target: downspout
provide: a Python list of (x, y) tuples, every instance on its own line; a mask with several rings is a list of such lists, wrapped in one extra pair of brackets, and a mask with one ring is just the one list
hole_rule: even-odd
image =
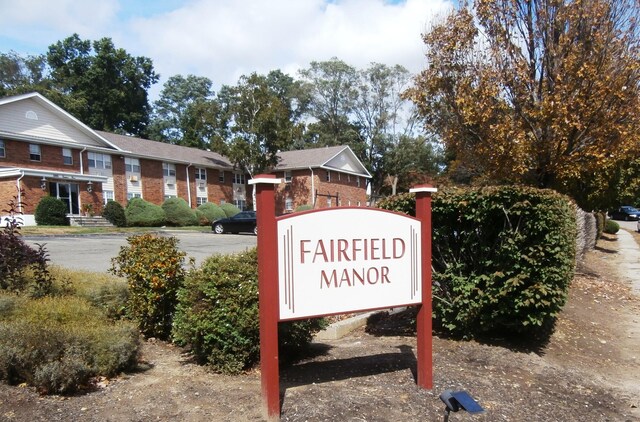
[(309, 170), (311, 171), (311, 201), (310, 201), (313, 208), (315, 208), (315, 178), (314, 173), (312, 167), (309, 166)]
[(22, 179), (25, 176), (24, 171), (21, 171), (21, 175), (20, 176), (16, 181), (18, 193), (18, 208), (21, 214), (23, 213), (23, 206), (21, 198), (21, 183), (20, 183)]
[(83, 153), (86, 151), (87, 147), (85, 147), (81, 150), (80, 155), (80, 174), (84, 174), (83, 161)]
[(192, 204), (191, 195), (190, 181), (189, 172), (189, 168), (192, 164), (193, 163), (189, 163), (186, 168), (186, 174), (187, 186), (188, 204), (191, 209)]

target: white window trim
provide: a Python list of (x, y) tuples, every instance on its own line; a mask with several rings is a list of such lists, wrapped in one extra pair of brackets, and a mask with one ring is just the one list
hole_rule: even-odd
[[(73, 154), (71, 149), (69, 148), (62, 148), (63, 162), (64, 165), (73, 165)], [(66, 160), (67, 158), (71, 160), (67, 164)], [(64, 154), (68, 152), (68, 156), (67, 154)]]
[[(29, 151), (30, 161), (41, 162), (42, 158), (41, 146), (38, 144), (29, 144)], [(37, 155), (39, 157), (36, 159), (32, 157)], [(33, 151), (37, 149), (37, 153)]]
[(284, 179), (285, 183), (291, 183), (292, 181), (292, 171), (284, 171)]
[(0, 140), (0, 158), (6, 158), (6, 149), (5, 145), (4, 140)]

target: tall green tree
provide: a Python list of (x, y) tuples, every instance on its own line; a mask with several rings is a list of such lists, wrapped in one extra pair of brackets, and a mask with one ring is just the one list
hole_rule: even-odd
[(307, 136), (307, 143), (309, 147), (348, 145), (359, 155), (364, 151), (358, 128), (352, 121), (352, 115), (358, 94), (357, 90), (358, 74), (355, 68), (334, 57), (327, 61), (318, 62), (314, 61), (310, 63), (310, 67), (299, 72), (303, 80), (307, 85), (310, 95), (310, 114), (313, 120), (309, 125)]
[(265, 76), (254, 73), (240, 78), (236, 86), (231, 87), (227, 86), (222, 87), (217, 97), (222, 112), (225, 116), (225, 126), (218, 128), (218, 138), (227, 140), (222, 150), (234, 163), (238, 168), (252, 176), (269, 170), (277, 164), (277, 152), (290, 150), (295, 140), (301, 138), (304, 128), (303, 115), (294, 105), (298, 104), (294, 96), (300, 84), (278, 71), (274, 71)]
[(573, 196), (586, 208), (605, 208), (609, 200), (606, 195), (591, 196), (581, 195), (581, 189), (595, 190), (615, 174), (621, 164), (638, 156), (640, 141), (640, 41), (638, 23), (640, 9), (636, 0), (515, 0), (505, 1), (477, 0), (470, 4), (464, 3), (443, 22), (433, 27), (423, 38), (427, 47), (427, 67), (416, 79), (409, 96), (418, 106), (430, 129), (441, 137), (452, 160), (451, 169), (463, 169), (467, 175), (478, 175), (486, 181), (517, 182), (556, 189)]
[(165, 83), (158, 99), (154, 104), (151, 124), (149, 128), (149, 135), (151, 139), (176, 144), (201, 148), (207, 148), (213, 127), (212, 126), (217, 124), (218, 109), (211, 80), (205, 77), (176, 75), (169, 78)]
[(148, 100), (148, 90), (160, 77), (154, 71), (152, 62), (149, 58), (132, 56), (123, 49), (115, 47), (110, 37), (94, 41), (82, 40), (75, 34), (50, 46), (47, 55), (47, 60), (55, 88), (65, 94), (63, 107), (92, 128), (102, 130), (141, 136), (145, 137), (151, 109)]

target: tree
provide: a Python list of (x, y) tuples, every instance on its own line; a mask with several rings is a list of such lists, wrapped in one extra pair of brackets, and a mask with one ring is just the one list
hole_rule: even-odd
[(215, 114), (214, 93), (211, 80), (205, 77), (174, 75), (165, 82), (159, 98), (154, 104), (152, 119), (149, 130), (149, 135), (151, 139), (170, 143), (202, 148), (206, 148), (210, 134), (209, 124), (216, 124), (208, 118)]
[(42, 55), (23, 57), (11, 50), (9, 53), (0, 53), (0, 97), (21, 94), (36, 91), (46, 95), (50, 87), (50, 82), (47, 76), (46, 57)]
[(277, 152), (289, 150), (296, 139), (301, 138), (303, 130), (302, 115), (293, 105), (300, 103), (293, 97), (299, 86), (293, 79), (276, 70), (266, 76), (255, 74), (241, 77), (237, 85), (233, 87), (223, 86), (217, 96), (224, 118), (225, 126), (218, 128), (218, 139), (226, 139), (225, 146), (216, 149), (228, 156), (238, 168), (252, 176), (267, 171), (276, 166), (278, 161)]
[[(613, 174), (621, 162), (638, 155), (640, 142), (639, 111), (640, 64), (638, 60), (639, 42), (637, 21), (639, 10), (634, 0), (525, 0), (499, 1), (479, 0), (471, 5), (465, 4), (424, 36), (427, 52), (428, 67), (417, 77), (408, 95), (416, 104), (430, 129), (440, 136), (452, 160), (451, 169), (462, 168), (467, 175), (479, 174), (484, 180), (526, 183), (541, 187), (550, 187), (578, 198), (576, 189), (591, 188), (585, 181), (592, 180), (599, 184)], [(580, 205), (589, 208), (606, 207), (606, 197), (592, 197)]]
[(358, 93), (356, 87), (358, 77), (356, 69), (335, 57), (328, 61), (320, 62), (312, 61), (308, 69), (301, 70), (300, 75), (306, 83), (310, 93), (310, 114), (315, 120), (309, 124), (309, 130), (307, 136), (307, 146), (312, 147), (348, 145), (357, 153), (362, 150), (360, 143), (359, 128), (351, 122), (351, 117)]
[(395, 195), (400, 191), (408, 191), (411, 187), (421, 183), (430, 182), (432, 178), (440, 172), (440, 167), (443, 161), (441, 153), (435, 143), (421, 135), (417, 136), (401, 135), (395, 145), (387, 151), (384, 157), (384, 167), (386, 171), (385, 185), (381, 187), (384, 192), (391, 195)]
[(133, 57), (123, 49), (116, 48), (110, 38), (103, 38), (92, 43), (87, 40), (82, 40), (75, 34), (50, 46), (47, 55), (47, 60), (51, 70), (51, 75), (55, 88), (65, 94), (63, 108), (91, 127), (95, 129), (141, 136), (146, 134), (150, 111), (147, 91), (158, 79), (150, 59), (143, 57)]

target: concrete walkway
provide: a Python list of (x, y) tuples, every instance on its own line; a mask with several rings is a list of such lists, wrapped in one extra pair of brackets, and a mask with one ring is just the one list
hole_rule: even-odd
[(621, 258), (620, 270), (620, 275), (627, 278), (631, 284), (632, 292), (636, 295), (640, 296), (640, 248), (632, 235), (625, 229), (620, 229), (617, 234), (619, 245), (619, 251)]

